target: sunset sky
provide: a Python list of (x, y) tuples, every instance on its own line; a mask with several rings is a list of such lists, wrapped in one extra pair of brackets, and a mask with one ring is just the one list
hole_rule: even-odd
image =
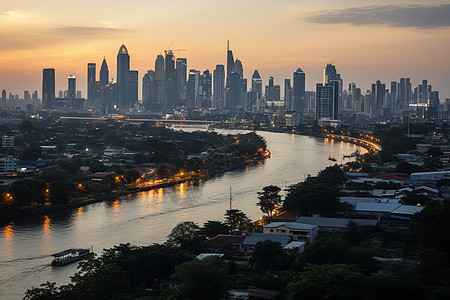
[(243, 62), (245, 77), (250, 78), (254, 70), (258, 69), (266, 85), (269, 76), (274, 76), (276, 84), (283, 85), (284, 78), (292, 78), (292, 73), (300, 66), (306, 73), (307, 89), (312, 90), (316, 82), (321, 82), (323, 67), (329, 62), (333, 63), (344, 79), (344, 87), (348, 88), (348, 82), (355, 82), (364, 92), (378, 79), (388, 84), (403, 77), (410, 77), (414, 87), (423, 79), (428, 79), (434, 90), (439, 90), (441, 102), (450, 96), (450, 1), (382, 0), (314, 0), (227, 0), (174, 0), (170, 1), (152, 0), (82, 0), (72, 1), (50, 0), (22, 0), (12, 1), (0, 0), (0, 88), (22, 97), (24, 90), (37, 90), (41, 98), (42, 68), (56, 68), (56, 91), (67, 89), (67, 76), (73, 73), (77, 78), (77, 89), (81, 89), (85, 98), (87, 62), (96, 62), (98, 72), (104, 55), (108, 63), (111, 77), (116, 77), (116, 55), (122, 43), (128, 48), (131, 58), (131, 68), (139, 71), (140, 82), (147, 69), (154, 69), (155, 58), (172, 44), (171, 49), (187, 49), (175, 55), (188, 58), (188, 68), (213, 71), (216, 64), (226, 64), (226, 41), (229, 40), (235, 57)]

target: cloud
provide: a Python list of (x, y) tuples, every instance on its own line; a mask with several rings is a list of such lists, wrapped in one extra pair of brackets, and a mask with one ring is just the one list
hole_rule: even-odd
[(129, 32), (132, 32), (132, 30), (126, 29), (106, 27), (97, 27), (77, 26), (67, 26), (63, 27), (55, 28), (54, 32), (58, 34), (68, 35), (73, 36), (84, 36), (82, 37), (91, 36), (100, 36), (117, 34), (121, 34)]
[(332, 24), (339, 24), (346, 23), (354, 25), (379, 25), (391, 27), (408, 27), (428, 29), (433, 28), (446, 27), (450, 27), (450, 4), (436, 6), (416, 5), (390, 5), (374, 6), (350, 8), (331, 10), (316, 13), (305, 17), (306, 21), (311, 23)]

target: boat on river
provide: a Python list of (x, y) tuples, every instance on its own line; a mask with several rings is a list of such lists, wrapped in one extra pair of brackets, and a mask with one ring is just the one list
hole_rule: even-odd
[(334, 161), (337, 161), (337, 159), (333, 157), (329, 156), (328, 159), (328, 160), (336, 162)]
[(87, 257), (92, 255), (93, 253), (92, 249), (87, 248), (89, 249), (69, 249), (50, 255), (54, 258), (51, 263), (52, 266), (62, 266), (87, 258)]

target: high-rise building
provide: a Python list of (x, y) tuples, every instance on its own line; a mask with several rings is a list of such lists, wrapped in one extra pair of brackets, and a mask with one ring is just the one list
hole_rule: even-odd
[(155, 76), (155, 72), (152, 70), (148, 70), (146, 74), (144, 75), (142, 85), (142, 100), (144, 107), (144, 111), (148, 111), (152, 110), (152, 106), (155, 101), (156, 96), (155, 91), (155, 82), (154, 80)]
[(89, 104), (93, 104), (95, 101), (97, 97), (96, 78), (96, 64), (94, 63), (88, 63), (87, 76), (87, 99)]
[(233, 71), (227, 76), (226, 95), (226, 99), (225, 108), (230, 110), (233, 111), (241, 110), (243, 108), (243, 104), (241, 102), (242, 80), (241, 75), (237, 72)]
[(189, 75), (187, 85), (187, 107), (192, 108), (197, 107), (198, 105), (199, 91), (200, 71), (194, 69), (190, 69), (189, 71)]
[(213, 73), (213, 102), (212, 107), (218, 109), (219, 109), (223, 108), (225, 99), (225, 72), (224, 65), (218, 64), (215, 69)]
[(46, 68), (48, 69), (43, 69), (43, 73), (42, 94), (42, 105), (44, 109), (53, 109), (55, 106), (55, 69), (51, 68)]
[(1, 101), (1, 106), (4, 107), (6, 106), (6, 98), (7, 100), (6, 90), (2, 90)]
[(228, 76), (233, 72), (235, 71), (235, 63), (233, 55), (232, 50), (229, 49), (229, 41), (227, 41), (227, 79), (228, 81)]
[(305, 75), (304, 71), (300, 68), (298, 68), (293, 74), (293, 98), (292, 109), (298, 112), (298, 113), (301, 117), (304, 113), (304, 110), (306, 106), (305, 103)]
[(155, 75), (154, 79), (155, 83), (154, 82), (155, 88), (155, 99), (153, 109), (156, 110), (161, 110), (164, 97), (165, 89), (164, 80), (165, 76), (164, 57), (163, 55), (158, 55), (155, 61)]
[(269, 85), (265, 87), (265, 93), (266, 101), (280, 101), (280, 86), (278, 85), (274, 85), (274, 79), (273, 77), (269, 77)]
[(212, 78), (211, 74), (209, 70), (205, 70), (199, 79), (199, 97), (198, 106), (202, 108), (207, 109), (211, 108), (212, 104), (212, 93), (211, 89), (212, 85)]
[(165, 95), (164, 108), (169, 109), (175, 109), (177, 105), (176, 84), (175, 58), (172, 50), (166, 50), (165, 53)]
[[(380, 80), (376, 80), (378, 81), (374, 84), (372, 84), (372, 89), (371, 93), (374, 97), (375, 105), (375, 109), (378, 110), (385, 108), (386, 85), (382, 84)], [(380, 111), (376, 114), (381, 115)]]
[(30, 101), (31, 100), (31, 96), (29, 91), (27, 90), (25, 91), (24, 92), (24, 98), (22, 98), (26, 101)]
[(238, 59), (235, 60), (234, 68), (237, 73), (239, 73), (242, 78), (243, 78), (243, 66), (242, 62)]
[(109, 84), (109, 69), (105, 58), (104, 58), (101, 66), (100, 73), (100, 79), (99, 81), (100, 87), (103, 87)]
[(127, 98), (127, 85), (128, 73), (130, 70), (130, 57), (127, 49), (125, 45), (122, 45), (119, 50), (117, 57), (117, 77), (118, 99), (118, 107), (123, 108), (130, 107), (127, 105), (129, 102)]
[(316, 120), (325, 119), (335, 120), (338, 119), (338, 100), (339, 84), (336, 80), (328, 83), (316, 83)]
[(364, 110), (364, 106), (362, 101), (361, 100), (361, 89), (356, 87), (356, 83), (350, 83), (349, 86), (349, 90), (348, 101), (351, 102), (350, 106), (353, 110), (355, 112), (363, 112)]
[(343, 84), (343, 80), (340, 75), (337, 71), (335, 66), (331, 64), (327, 64), (325, 68), (324, 69), (324, 75), (323, 82), (326, 83), (330, 83), (334, 81), (338, 82), (338, 105), (339, 109), (345, 108), (343, 106), (342, 96)]
[(68, 80), (68, 94), (67, 98), (73, 99), (77, 98), (76, 89), (76, 77), (72, 75), (69, 75)]
[(185, 58), (177, 58), (176, 61), (176, 84), (177, 102), (179, 106), (181, 106), (186, 105), (187, 95), (187, 59)]
[(284, 103), (285, 111), (292, 111), (292, 100), (293, 92), (290, 79), (285, 79), (284, 82)]
[(262, 98), (262, 80), (258, 70), (254, 70), (254, 72), (252, 76), (251, 86), (251, 90), (248, 97), (248, 100), (245, 107), (246, 111), (256, 111), (260, 109)]
[(133, 108), (138, 102), (138, 83), (139, 79), (137, 70), (130, 70), (127, 74), (127, 91), (128, 107), (124, 105), (124, 108)]

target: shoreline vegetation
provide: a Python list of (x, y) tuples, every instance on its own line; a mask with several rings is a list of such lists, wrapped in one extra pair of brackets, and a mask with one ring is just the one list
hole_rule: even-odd
[[(206, 180), (232, 170), (241, 168), (261, 162), (270, 157), (270, 153), (266, 147), (266, 143), (263, 138), (252, 132), (243, 134), (229, 135), (221, 135), (213, 133), (199, 133), (202, 138), (202, 148), (203, 152), (199, 155), (184, 156), (178, 163), (161, 163), (149, 172), (141, 174), (134, 169), (130, 169), (122, 174), (112, 171), (109, 175), (94, 183), (87, 181), (88, 175), (81, 178), (56, 182), (47, 182), (35, 176), (14, 182), (3, 189), (2, 198), (0, 202), (0, 223), (6, 223), (18, 218), (30, 215), (40, 215), (55, 211), (68, 209), (113, 199), (122, 196), (160, 188), (170, 187), (185, 182), (193, 182), (194, 184), (200, 180)], [(190, 133), (181, 132), (177, 135), (190, 135)], [(34, 201), (29, 199), (22, 199), (28, 197), (33, 197)], [(151, 170), (148, 168), (143, 172)], [(208, 137), (211, 140), (205, 141)], [(196, 143), (194, 139), (191, 143)], [(96, 195), (92, 195), (94, 191)]]
[[(55, 204), (37, 205), (30, 207), (0, 212), (0, 223), (7, 223), (12, 221), (17, 218), (25, 217), (31, 215), (44, 215), (51, 212), (64, 210), (83, 206), (95, 203), (111, 200), (115, 198), (150, 190), (169, 187), (186, 182), (198, 182), (198, 180), (206, 180), (232, 170), (243, 168), (250, 165), (255, 164), (270, 157), (270, 152), (266, 149), (266, 145), (264, 141), (264, 145), (257, 150), (264, 149), (256, 153), (263, 154), (250, 160), (248, 159), (242, 162), (229, 165), (224, 169), (218, 170), (204, 170), (201, 175), (195, 175), (181, 179), (164, 179), (159, 183), (148, 186), (131, 186), (117, 190), (109, 191), (105, 194), (84, 199), (76, 198), (69, 199), (65, 204)], [(296, 134), (306, 136), (311, 136), (319, 138), (327, 138), (339, 141), (344, 141), (361, 147), (367, 150), (366, 155), (362, 156), (356, 154), (356, 159), (365, 159), (363, 157), (374, 155), (376, 151), (381, 150), (380, 146), (369, 139), (365, 140), (343, 135), (323, 133), (314, 135), (302, 133), (295, 133), (291, 131), (285, 131), (264, 129), (260, 131), (265, 131)], [(13, 197), (6, 193), (5, 197)], [(46, 193), (50, 193), (47, 188)]]

